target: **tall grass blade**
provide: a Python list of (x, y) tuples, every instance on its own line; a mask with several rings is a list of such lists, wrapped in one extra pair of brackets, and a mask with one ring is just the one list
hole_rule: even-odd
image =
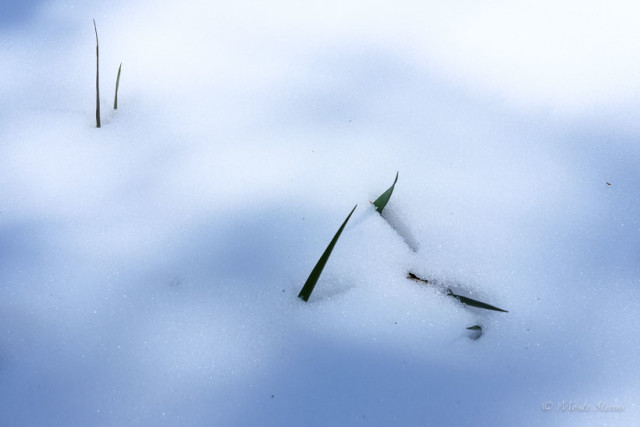
[(378, 197), (373, 203), (378, 213), (382, 213), (383, 209), (387, 204), (393, 192), (395, 186), (398, 179), (398, 171), (395, 178), (395, 179), (391, 187)]
[(462, 303), (471, 306), (488, 310), (503, 312), (507, 313), (508, 311), (502, 309), (489, 304), (484, 303), (473, 299), (455, 294), (449, 289), (448, 291), (448, 295), (456, 299)]
[(357, 206), (357, 204), (349, 214), (329, 244), (313, 269), (298, 296), (306, 302), (309, 298), (330, 256), (333, 249), (346, 225)]
[(96, 127), (99, 128), (101, 127), (100, 101), (99, 86), (99, 45), (97, 29), (95, 19), (93, 19), (95, 33), (96, 39)]
[(120, 80), (122, 63), (121, 63), (118, 70), (117, 76), (115, 89), (114, 106), (114, 110), (117, 110), (118, 108), (118, 98), (119, 82)]

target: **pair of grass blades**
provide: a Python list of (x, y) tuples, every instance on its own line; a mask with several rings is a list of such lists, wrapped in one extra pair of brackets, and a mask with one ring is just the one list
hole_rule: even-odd
[[(321, 274), (341, 234), (350, 218), (357, 207), (357, 204), (349, 214), (333, 238), (310, 274), (298, 296), (306, 302), (310, 297)], [(382, 211), (388, 202), (390, 198), (398, 178), (398, 174), (397, 172), (393, 185), (380, 196), (373, 203), (378, 213), (382, 213)]]
[[(96, 40), (96, 127), (101, 129), (100, 95), (99, 84), (99, 43), (96, 23), (94, 18), (93, 22)], [(122, 64), (121, 62), (118, 71), (116, 81), (114, 103), (113, 109), (118, 110), (118, 95), (119, 85), (121, 73)]]
[[(300, 298), (306, 302), (310, 297), (329, 258), (346, 225), (357, 207), (357, 204), (351, 211), (342, 224), (327, 247), (310, 274), (298, 296)], [(455, 294), (451, 289), (447, 289), (447, 295), (456, 299), (461, 303), (465, 305), (488, 310), (503, 312), (507, 311), (492, 305), (463, 296)], [(373, 202), (377, 212), (381, 214), (389, 201), (398, 179), (398, 172), (392, 185)], [(408, 272), (407, 278), (425, 284), (435, 284), (437, 283), (419, 277), (412, 272)], [(481, 331), (481, 328), (478, 324), (467, 328), (473, 331)]]

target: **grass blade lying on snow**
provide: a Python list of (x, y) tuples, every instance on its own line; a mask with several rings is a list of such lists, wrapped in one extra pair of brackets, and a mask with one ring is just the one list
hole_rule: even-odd
[(352, 210), (343, 223), (333, 238), (317, 263), (313, 269), (298, 296), (298, 297), (307, 302), (329, 258), (334, 247), (347, 223), (358, 205), (356, 205)]
[(118, 70), (117, 76), (115, 89), (114, 106), (113, 108), (116, 110), (118, 109), (118, 94), (119, 84), (121, 72), (122, 63), (121, 63)]
[(449, 288), (448, 290), (448, 295), (453, 297), (457, 299), (462, 303), (471, 306), (484, 309), (502, 312), (509, 312), (499, 308), (470, 298), (454, 294)]
[(398, 179), (398, 171), (395, 178), (395, 179), (391, 187), (378, 197), (373, 203), (378, 213), (382, 213), (383, 209), (387, 204), (393, 192), (396, 183)]
[[(462, 303), (471, 306), (484, 309), (503, 312), (509, 312), (499, 308), (473, 299), (455, 294), (450, 290), (452, 289), (447, 289), (448, 295), (453, 297), (457, 299)], [(440, 287), (442, 286), (436, 281), (424, 279), (409, 271), (407, 278), (424, 284), (433, 284)]]
[(407, 278), (427, 284), (431, 284), (431, 282), (425, 279), (419, 277), (413, 273), (411, 272), (409, 272), (407, 276)]

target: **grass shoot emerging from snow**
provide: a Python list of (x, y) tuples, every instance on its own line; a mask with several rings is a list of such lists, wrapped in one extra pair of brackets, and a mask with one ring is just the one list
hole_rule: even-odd
[(116, 82), (115, 90), (114, 105), (114, 110), (117, 110), (118, 108), (118, 95), (119, 85), (121, 73), (122, 63), (120, 63), (120, 64), (117, 75)]
[(475, 325), (465, 328), (469, 331), (468, 335), (470, 339), (476, 340), (478, 339), (482, 336), (483, 332), (481, 325)]
[(100, 100), (99, 85), (99, 45), (97, 29), (95, 19), (93, 19), (95, 35), (96, 37), (96, 127), (99, 128), (101, 127)]
[(392, 194), (398, 179), (398, 171), (397, 173), (395, 179), (391, 187), (389, 188), (374, 201), (373, 203), (376, 208), (376, 211), (381, 214), (384, 208), (387, 204)]
[(466, 305), (484, 309), (496, 311), (503, 312), (507, 313), (508, 311), (494, 306), (489, 304), (484, 303), (470, 298), (455, 294), (448, 288), (448, 295), (456, 299), (462, 303)]
[(349, 214), (327, 247), (319, 260), (313, 269), (298, 296), (306, 302), (309, 298), (330, 256), (333, 249), (346, 225), (357, 206), (357, 204)]
[[(451, 290), (447, 288), (447, 295), (452, 297), (456, 299), (460, 302), (466, 305), (478, 308), (495, 311), (504, 312), (508, 312), (508, 311), (470, 298), (455, 294)], [(432, 281), (418, 277), (418, 276), (411, 272), (410, 271), (406, 277), (412, 280), (431, 285), (431, 284), (438, 285), (437, 281)]]

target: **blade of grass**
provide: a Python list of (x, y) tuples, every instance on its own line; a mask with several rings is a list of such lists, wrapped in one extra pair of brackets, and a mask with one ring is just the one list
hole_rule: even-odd
[(387, 204), (393, 192), (395, 186), (398, 179), (398, 171), (395, 178), (395, 179), (391, 187), (378, 197), (373, 203), (378, 213), (382, 213), (383, 209)]
[(117, 76), (115, 89), (114, 106), (114, 110), (117, 110), (118, 108), (118, 98), (119, 82), (120, 80), (122, 63), (121, 63), (118, 70)]
[(411, 272), (409, 272), (407, 276), (407, 278), (412, 279), (412, 280), (427, 284), (431, 284), (432, 283), (427, 280), (419, 277), (418, 276)]
[(475, 325), (465, 328), (471, 332), (468, 333), (468, 337), (473, 340), (477, 340), (483, 335), (483, 331), (481, 326), (479, 325)]
[[(452, 289), (447, 289), (448, 295), (453, 297), (462, 303), (471, 306), (484, 309), (497, 311), (504, 312), (509, 312), (499, 308), (470, 298), (455, 294), (450, 290)], [(440, 286), (437, 281), (430, 280), (424, 279), (411, 272), (408, 272), (407, 278), (421, 283), (428, 284), (435, 284), (436, 286)]]
[(488, 310), (503, 312), (509, 312), (502, 309), (470, 298), (454, 294), (449, 288), (448, 290), (448, 295), (456, 299), (462, 303), (471, 306)]
[(306, 302), (309, 298), (330, 256), (333, 249), (346, 225), (357, 206), (357, 204), (349, 214), (329, 244), (313, 269), (298, 296)]
[(96, 39), (96, 127), (99, 128), (101, 127), (100, 101), (99, 86), (99, 45), (97, 29), (95, 19), (93, 19), (95, 33)]

